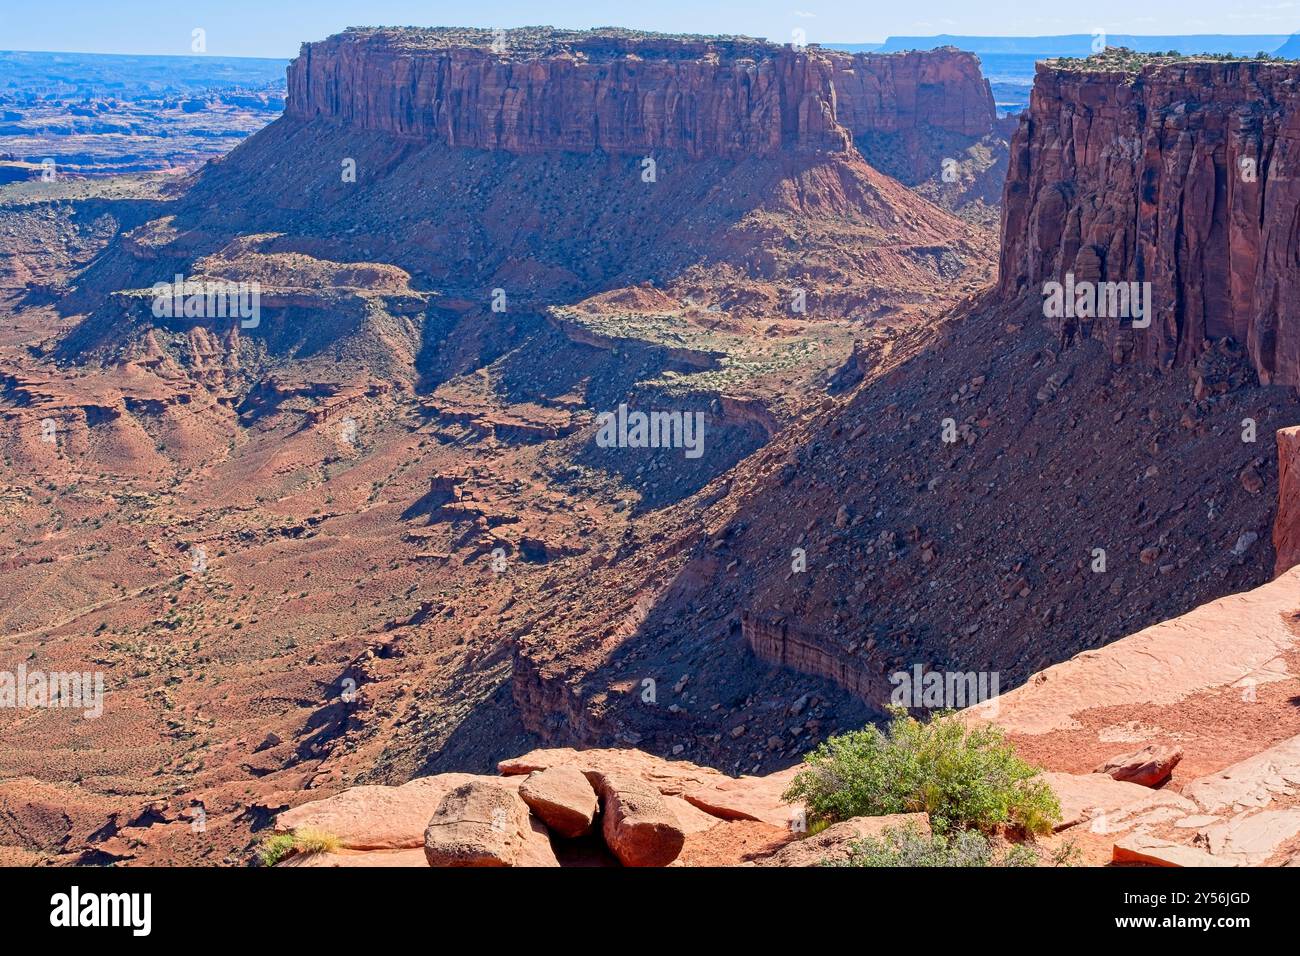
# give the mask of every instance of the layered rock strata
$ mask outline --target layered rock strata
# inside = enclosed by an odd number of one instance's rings
[[[1300,65],[1270,62],[1155,59],[1136,69],[1119,68],[1114,61],[1053,61],[1039,64],[1030,105],[1012,141],[1010,168],[1004,191],[999,291],[1008,299],[1023,295],[1038,306],[1045,283],[1066,281],[1150,283],[1151,316],[1078,320],[1106,338],[1115,357],[1167,364],[1194,360],[1206,340],[1230,337],[1245,345],[1263,384],[1300,385],[1300,225],[1295,214],[1300,197]]]

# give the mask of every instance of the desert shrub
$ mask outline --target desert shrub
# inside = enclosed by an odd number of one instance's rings
[[[836,822],[854,817],[925,811],[936,833],[967,829],[989,832],[1003,828],[1034,834],[1047,833],[1060,818],[1059,802],[1036,769],[1019,758],[996,726],[969,727],[948,713],[923,724],[901,710],[896,710],[886,732],[874,726],[830,738],[804,757],[806,765],[795,777],[784,799],[805,802],[809,820]]]
[[[259,849],[259,858],[264,866],[273,866],[292,855],[306,855],[338,851],[341,845],[340,839],[332,834],[308,828],[292,833],[273,835],[264,840]]]
[[[850,845],[850,854],[847,860],[823,861],[822,865],[846,867],[1023,867],[1040,865],[1044,860],[1033,847],[1025,844],[996,845],[993,840],[976,830],[958,830],[948,834],[928,834],[910,826],[902,829],[887,829],[880,837],[863,839]]]
[[[267,838],[261,843],[258,853],[261,864],[271,868],[294,852],[294,838],[292,834],[277,834]]]

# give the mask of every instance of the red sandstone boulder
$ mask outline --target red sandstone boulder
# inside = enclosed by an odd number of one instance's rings
[[[416,779],[396,787],[366,785],[355,787],[330,797],[310,802],[284,812],[277,817],[275,830],[282,833],[311,829],[337,836],[343,848],[361,850],[417,848],[423,845],[425,827],[445,796],[457,787],[477,779],[491,779],[463,773],[449,773]],[[517,781],[505,781],[506,786],[517,786]]]
[[[425,830],[424,851],[429,866],[478,867],[525,866],[558,866],[544,827],[532,819],[527,806],[512,788],[490,778],[480,778],[453,789],[442,801]]]
[[[576,838],[590,831],[598,809],[598,800],[594,790],[582,772],[571,766],[562,766],[531,773],[519,788],[520,797],[557,837]]]
[[[1095,772],[1108,775],[1114,779],[1149,787],[1156,787],[1168,780],[1176,766],[1183,758],[1183,749],[1176,747],[1151,744],[1135,752],[1111,758],[1096,768]]]
[[[719,782],[734,779],[713,768],[703,767],[684,760],[668,760],[638,750],[613,748],[581,750],[569,748],[548,748],[535,750],[521,756],[498,762],[498,769],[502,775],[515,776],[554,767],[567,766],[577,768],[591,780],[593,774],[620,774],[639,778],[652,784],[661,794],[677,795]]]
[[[685,831],[657,789],[641,779],[618,773],[593,773],[588,776],[601,799],[603,817],[602,834],[608,847],[624,866],[641,867],[660,867],[669,865],[680,853],[685,841]]]

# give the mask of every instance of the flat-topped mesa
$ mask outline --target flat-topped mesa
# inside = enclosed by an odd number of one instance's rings
[[[996,119],[996,109],[989,84],[984,80],[978,58],[951,46],[933,50],[882,54],[878,53],[844,54],[822,51],[833,62],[837,117],[856,137],[874,133],[899,133],[923,127],[977,139],[990,133]]]
[[[1105,337],[1116,359],[1136,358],[1163,364],[1186,362],[1198,355],[1206,339],[1230,337],[1244,344],[1264,384],[1300,385],[1300,234],[1295,219],[1300,197],[1300,63],[1125,56],[1112,50],[1099,59],[1039,63],[1030,105],[1012,141],[1010,168],[1004,191],[999,291],[1008,300],[1023,294],[1041,305],[1044,283],[1065,281],[1150,282],[1151,327],[1134,329],[1132,319],[1097,318],[1093,333]]]
[[[354,29],[305,46],[288,70],[288,116],[303,119],[319,117],[350,127],[446,142],[450,145],[524,153],[559,150],[576,152],[672,150],[697,158],[775,155],[782,151],[845,152],[867,124],[891,131],[922,123],[972,137],[988,132],[995,116],[991,97],[981,106],[980,91],[986,90],[973,57],[953,51],[887,57],[840,54],[811,47],[797,50],[746,37],[683,37],[610,29],[579,31],[527,28],[500,32],[470,29]],[[937,60],[968,58],[975,69],[943,68]],[[947,105],[933,118],[918,115],[938,102]]]

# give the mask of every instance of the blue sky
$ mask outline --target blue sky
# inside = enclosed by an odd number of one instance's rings
[[[0,0],[0,49],[159,54],[190,54],[191,33],[197,26],[205,29],[209,55],[291,57],[302,41],[318,39],[350,25],[398,24],[506,27],[545,23],[568,28],[614,25],[674,32],[750,34],[786,42],[795,27],[804,28],[809,42],[872,42],[893,35],[971,34],[976,35],[1039,35],[1104,31],[1111,34],[1292,33],[1300,30],[1300,0],[1090,0],[1086,2],[1033,3],[1028,0],[834,0],[624,0],[620,3],[582,3],[563,0],[451,2],[400,0],[123,0]]]

